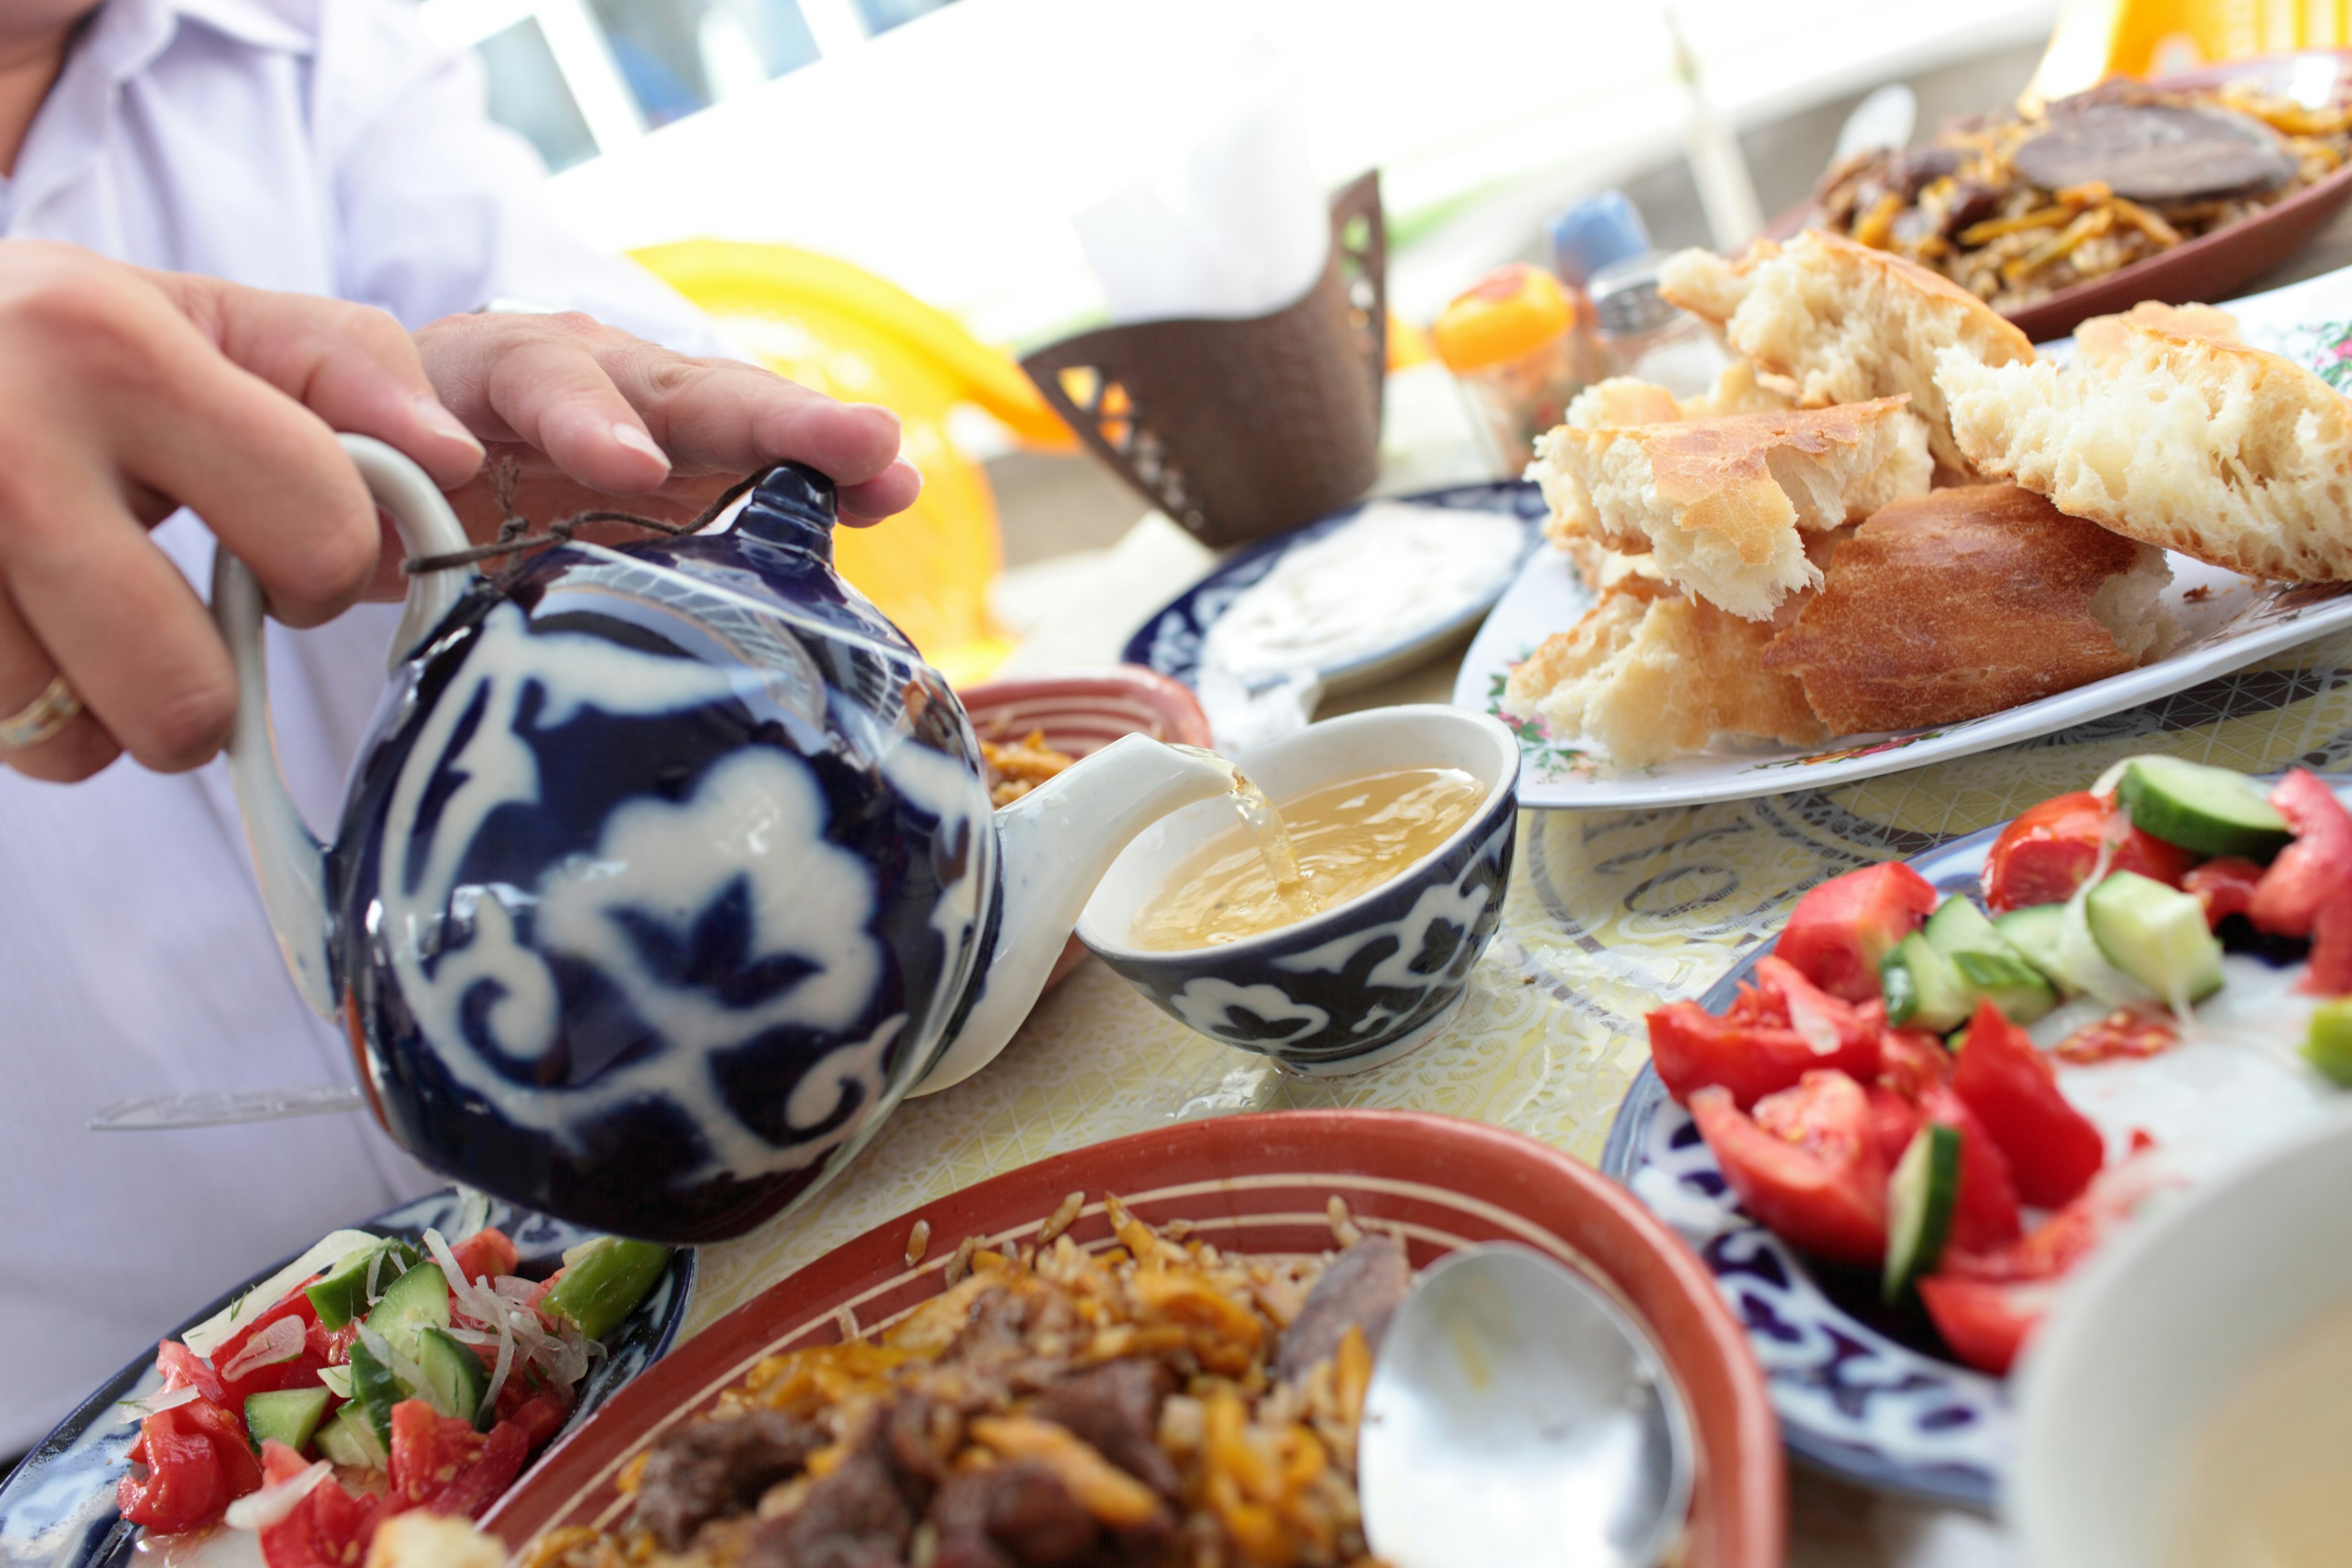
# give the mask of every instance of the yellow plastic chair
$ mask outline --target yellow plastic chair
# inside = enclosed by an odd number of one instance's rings
[[[2352,40],[2352,5],[2346,0],[2065,0],[2050,45],[2028,94],[2047,100],[2080,91],[2113,76],[2147,78],[2210,63],[2307,47],[2338,47]]]
[[[887,405],[902,421],[905,455],[925,476],[922,496],[909,511],[873,530],[839,530],[835,536],[836,568],[907,634],[927,658],[958,687],[984,679],[1013,646],[987,609],[987,591],[1003,563],[996,509],[984,472],[949,439],[948,417],[958,405],[975,405],[1003,423],[1025,446],[1072,450],[1076,441],[1009,355],[979,342],[955,318],[859,268],[831,257],[781,246],[698,240],[641,249],[634,257],[714,319],[724,331],[781,374],[839,399]]]

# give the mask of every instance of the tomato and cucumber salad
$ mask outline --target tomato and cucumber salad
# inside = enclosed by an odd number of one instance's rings
[[[1885,1303],[1922,1310],[1957,1358],[1994,1374],[2007,1372],[2068,1272],[2155,1192],[2191,1180],[2352,1084],[2352,817],[2324,782],[2299,769],[2273,787],[2225,769],[2145,755],[2017,816],[1990,846],[1980,880],[1984,897],[1942,896],[1910,867],[1890,862],[1832,878],[1801,899],[1778,942],[1721,1014],[1677,1002],[1648,1015],[1654,1067],[1669,1095],[1686,1107],[1742,1207],[1791,1247],[1830,1264],[1873,1270]]]
[[[157,1350],[163,1388],[131,1406],[142,1426],[116,1498],[122,1517],[155,1534],[178,1534],[226,1521],[257,1532],[268,1568],[346,1568],[361,1560],[380,1520],[412,1508],[478,1517],[566,1422],[593,1354],[650,1291],[668,1264],[667,1248],[605,1236],[572,1249],[547,1279],[521,1279],[519,1249],[502,1231],[486,1226],[454,1244],[429,1229],[419,1245],[353,1230],[333,1233],[211,1319]]]

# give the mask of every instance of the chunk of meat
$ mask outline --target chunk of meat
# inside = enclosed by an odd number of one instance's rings
[[[751,1533],[742,1558],[743,1568],[902,1568],[908,1542],[931,1490],[927,1480],[898,1471],[892,1462],[887,1420],[877,1420],[841,1464],[811,1486],[800,1507],[790,1514],[763,1521]]]
[[[1296,1379],[1335,1352],[1349,1323],[1360,1328],[1368,1347],[1376,1352],[1392,1315],[1410,1287],[1411,1269],[1402,1244],[1391,1236],[1369,1235],[1343,1252],[1328,1267],[1309,1294],[1297,1317],[1282,1337],[1274,1370],[1278,1379]]]
[[[767,1489],[800,1472],[810,1454],[832,1440],[822,1425],[778,1411],[752,1410],[735,1419],[692,1422],[673,1431],[652,1447],[636,1495],[635,1516],[668,1552],[682,1552],[705,1522],[750,1511]]]
[[[963,1421],[957,1408],[944,1401],[910,1390],[897,1394],[881,1416],[893,1464],[902,1475],[918,1478],[934,1486],[950,1478],[951,1462],[962,1439]]]
[[[1176,1468],[1157,1440],[1160,1405],[1172,1389],[1172,1374],[1159,1362],[1122,1359],[1064,1378],[1038,1398],[1030,1413],[1064,1426],[1101,1453],[1105,1458],[1145,1482],[1163,1497],[1175,1500],[1182,1487]]]
[[[1066,1568],[1091,1558],[1103,1533],[1097,1522],[1042,1462],[1020,1459],[956,1475],[938,1494],[930,1517],[939,1537],[933,1568]]]

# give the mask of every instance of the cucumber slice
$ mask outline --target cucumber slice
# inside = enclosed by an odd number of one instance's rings
[[[1943,1034],[1965,1021],[1973,1008],[1973,993],[1951,960],[1932,946],[1922,932],[1913,932],[1897,944],[1880,963],[1880,977],[1889,1023],[1898,1027],[1914,1027]]]
[[[566,1254],[565,1269],[541,1303],[549,1315],[572,1322],[585,1337],[600,1341],[609,1336],[651,1290],[667,1264],[670,1249],[655,1244],[607,1236],[598,1237]]]
[[[429,1326],[419,1331],[417,1360],[425,1378],[425,1385],[416,1391],[440,1414],[487,1426],[490,1411],[482,1407],[489,1376],[477,1354],[442,1329]]]
[[[359,1404],[346,1404],[337,1413],[335,1417],[320,1427],[315,1436],[319,1455],[340,1466],[363,1469],[386,1469],[388,1463],[385,1444]]]
[[[1970,1012],[1978,996],[1988,996],[2013,1023],[2029,1024],[2052,1011],[2059,1001],[2055,992],[2000,932],[1998,926],[1966,896],[1956,895],[1946,899],[1933,912],[1920,931],[1931,947],[1949,959],[1968,988]]]
[[[364,1320],[367,1326],[382,1334],[394,1348],[413,1360],[416,1357],[419,1332],[427,1326],[446,1330],[450,1324],[450,1297],[445,1277],[437,1264],[423,1263],[408,1269],[384,1289],[379,1300]]]
[[[350,1346],[350,1370],[354,1401],[347,1409],[359,1409],[380,1444],[388,1446],[390,1439],[390,1414],[392,1407],[414,1393],[374,1356],[362,1342]]]
[[[2204,855],[2235,857],[2265,863],[2294,837],[2284,816],[2269,804],[2262,788],[2244,775],[2228,770],[2162,755],[2134,758],[2126,765],[2118,784],[2118,799],[2136,826],[2156,837]]]
[[[2011,949],[2063,994],[2070,996],[2079,993],[2060,959],[2064,921],[2064,904],[2053,902],[2009,911],[1992,920],[1994,929]]]
[[[347,1257],[305,1291],[323,1328],[336,1330],[366,1314],[369,1305],[367,1288],[372,1268],[379,1291],[384,1289],[404,1270],[412,1268],[420,1260],[416,1249],[395,1238],[389,1238],[372,1247],[363,1248]]]
[[[258,1454],[265,1440],[274,1439],[299,1453],[309,1447],[325,1414],[331,1395],[325,1387],[258,1393],[247,1396],[244,1406],[249,1443]]]
[[[1928,1121],[1915,1135],[1895,1167],[1888,1185],[1889,1231],[1883,1284],[1885,1300],[1893,1303],[1937,1265],[1948,1237],[1958,1200],[1962,1133],[1955,1127]]]
[[[2011,949],[1993,923],[1969,897],[1955,894],[1945,899],[1929,916],[1921,932],[1937,950],[1949,957],[1966,952],[2010,954]]]
[[[1952,963],[1976,994],[1990,999],[2007,1019],[2021,1026],[2033,1023],[2054,1009],[2059,1000],[2056,992],[2026,961],[2011,952],[1998,953],[1965,952],[1953,955]]]
[[[2192,1003],[2212,994],[2223,984],[2221,946],[2210,933],[2202,906],[2196,898],[2133,871],[2112,872],[2086,897],[2084,914],[2093,940],[2109,963],[2163,998],[2183,997]]]
[[[2312,1013],[2307,1037],[2303,1049],[2305,1058],[2322,1074],[2339,1087],[2352,1088],[2352,996],[2322,1002]]]

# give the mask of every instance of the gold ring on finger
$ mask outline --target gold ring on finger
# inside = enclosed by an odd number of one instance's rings
[[[54,678],[37,697],[18,711],[0,720],[0,754],[28,750],[55,738],[82,710],[82,704],[61,674]]]

